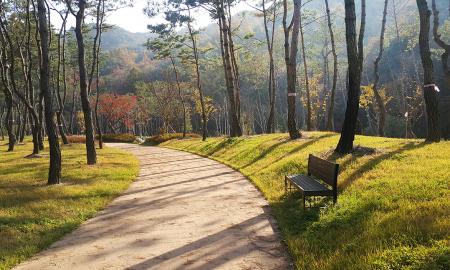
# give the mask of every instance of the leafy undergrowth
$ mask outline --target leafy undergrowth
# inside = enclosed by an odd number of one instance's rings
[[[8,269],[46,247],[63,235],[71,231],[84,221],[91,217],[128,186],[138,173],[138,160],[131,155],[119,150],[107,148],[97,150],[99,164],[94,166],[86,166],[85,145],[75,144],[62,147],[62,185],[47,186],[46,182],[48,167],[48,148],[42,152],[42,158],[29,159],[24,157],[32,152],[32,143],[28,142],[24,145],[18,145],[14,152],[6,152],[7,148],[4,140],[0,145],[0,269]]]
[[[175,139],[183,139],[183,133],[166,133],[164,134],[152,136],[148,138],[145,140],[144,145],[151,146],[159,145],[160,144],[167,141]],[[185,138],[184,139],[195,138],[200,138],[200,135],[192,133],[187,133]]]
[[[67,138],[68,142],[71,143],[75,143],[82,144],[86,143],[86,137],[83,135],[68,135]]]
[[[130,133],[124,133],[120,134],[106,134],[102,135],[103,142],[107,142],[124,143],[133,143],[135,140],[136,139],[135,135],[134,135]]]
[[[412,140],[357,136],[355,144],[365,146],[358,149],[375,149],[375,151],[361,151],[343,156],[330,155],[340,136],[334,133],[312,132],[304,134],[306,138],[290,141],[286,134],[263,135],[238,138],[208,138],[206,142],[196,139],[168,141],[160,146],[192,152],[215,159],[231,166],[245,174],[262,192],[271,204],[273,213],[277,220],[285,240],[293,256],[298,269],[430,269],[450,269],[450,142],[427,144],[419,140]],[[284,194],[284,174],[305,173],[307,168],[307,156],[311,153],[325,157],[340,164],[338,203],[334,207],[327,199],[315,204],[317,207],[302,210],[299,193]]]

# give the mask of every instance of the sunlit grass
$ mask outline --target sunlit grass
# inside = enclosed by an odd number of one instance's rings
[[[306,134],[307,138],[290,142],[286,134],[263,135],[238,138],[210,138],[204,143],[200,139],[172,140],[161,145],[165,147],[179,149],[207,156],[229,165],[241,171],[259,188],[271,204],[274,215],[278,221],[284,238],[299,269],[450,269],[450,142],[426,144],[419,140],[411,140],[358,136],[355,144],[376,149],[375,153],[368,155],[357,154],[338,157],[328,157],[341,165],[338,183],[340,192],[337,205],[332,206],[325,200],[315,205],[320,207],[303,210],[297,193],[285,196],[283,178],[285,174],[306,173],[308,154],[325,155],[336,145],[339,137],[335,133],[312,132]]]
[[[129,154],[119,150],[107,148],[98,151],[98,165],[92,166],[86,166],[85,147],[81,144],[74,144],[67,146],[62,146],[62,185],[46,186],[48,167],[48,148],[42,152],[43,158],[28,159],[23,157],[31,153],[32,146],[30,142],[16,147],[14,152],[6,152],[7,148],[4,141],[0,141],[0,269],[8,269],[24,259],[45,248],[66,233],[71,231],[84,221],[92,216],[128,186],[138,173],[138,162],[136,158]]]

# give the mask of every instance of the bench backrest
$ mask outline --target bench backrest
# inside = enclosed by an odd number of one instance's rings
[[[333,187],[335,191],[337,187],[337,178],[339,171],[339,165],[320,158],[310,154],[308,162],[308,175],[318,178]]]

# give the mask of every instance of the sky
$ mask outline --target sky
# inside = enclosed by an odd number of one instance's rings
[[[146,16],[143,11],[147,4],[147,0],[134,0],[134,3],[132,7],[126,7],[110,13],[107,17],[106,22],[110,24],[116,25],[128,31],[136,33],[137,32],[148,32],[147,27],[148,24],[160,22],[162,18],[157,18],[151,19]],[[194,14],[196,21],[196,26],[201,27],[205,27],[212,22],[207,12],[203,10]],[[51,18],[53,24],[57,27],[61,24],[61,20],[56,12],[52,11]],[[234,12],[239,12],[250,8],[247,5],[242,3],[237,6]],[[73,16],[69,16],[68,23],[68,28],[75,26],[75,20]],[[86,23],[90,23],[94,21],[86,20]],[[164,1],[162,0],[155,0],[158,1]]]
[[[147,32],[147,26],[148,24],[157,22],[162,20],[160,18],[152,19],[148,18],[143,12],[143,10],[147,5],[147,0],[134,0],[133,7],[127,7],[111,13],[108,17],[106,21],[107,23],[116,25],[121,27],[131,32]],[[207,13],[203,12],[202,14],[195,14],[198,26],[205,26],[211,22]]]

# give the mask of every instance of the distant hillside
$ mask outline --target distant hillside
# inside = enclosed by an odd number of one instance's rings
[[[134,50],[144,50],[143,45],[152,34],[150,33],[133,33],[115,25],[112,29],[103,34],[103,49],[109,51],[114,49],[123,48]],[[383,4],[383,0],[367,1],[367,10],[365,40],[366,42],[372,38],[378,39],[381,23]],[[246,12],[242,12],[234,16],[234,23],[240,25],[240,32],[243,34],[253,32],[258,39],[264,39],[264,31],[262,18],[253,15],[255,11],[251,10]],[[399,20],[403,20],[407,19],[409,14],[416,12],[417,7],[414,0],[396,0],[398,6]],[[218,41],[218,29],[217,24],[213,23],[205,27],[201,33],[203,42],[210,42],[214,43]],[[339,0],[330,0],[330,6],[333,11],[343,15],[335,17],[335,27],[339,27],[344,26],[344,18],[343,20],[344,8],[343,1]],[[318,18],[324,13],[324,5],[323,1],[313,1],[304,6],[305,10],[313,11]],[[443,21],[447,12],[448,0],[437,0],[437,5],[439,10],[443,10],[441,20]],[[389,6],[388,24],[393,26],[392,6]],[[318,25],[314,23],[305,28],[307,32],[318,29]],[[360,1],[356,0],[356,8],[359,17],[360,7]],[[278,30],[281,31],[281,14],[278,19],[279,21],[277,25]],[[245,14],[245,20],[241,17]]]
[[[107,31],[102,34],[102,48],[107,51],[108,51],[120,48],[125,48],[140,51],[145,49],[144,45],[149,37],[151,36],[151,33],[133,33],[126,30],[117,26],[112,26],[114,27]]]

